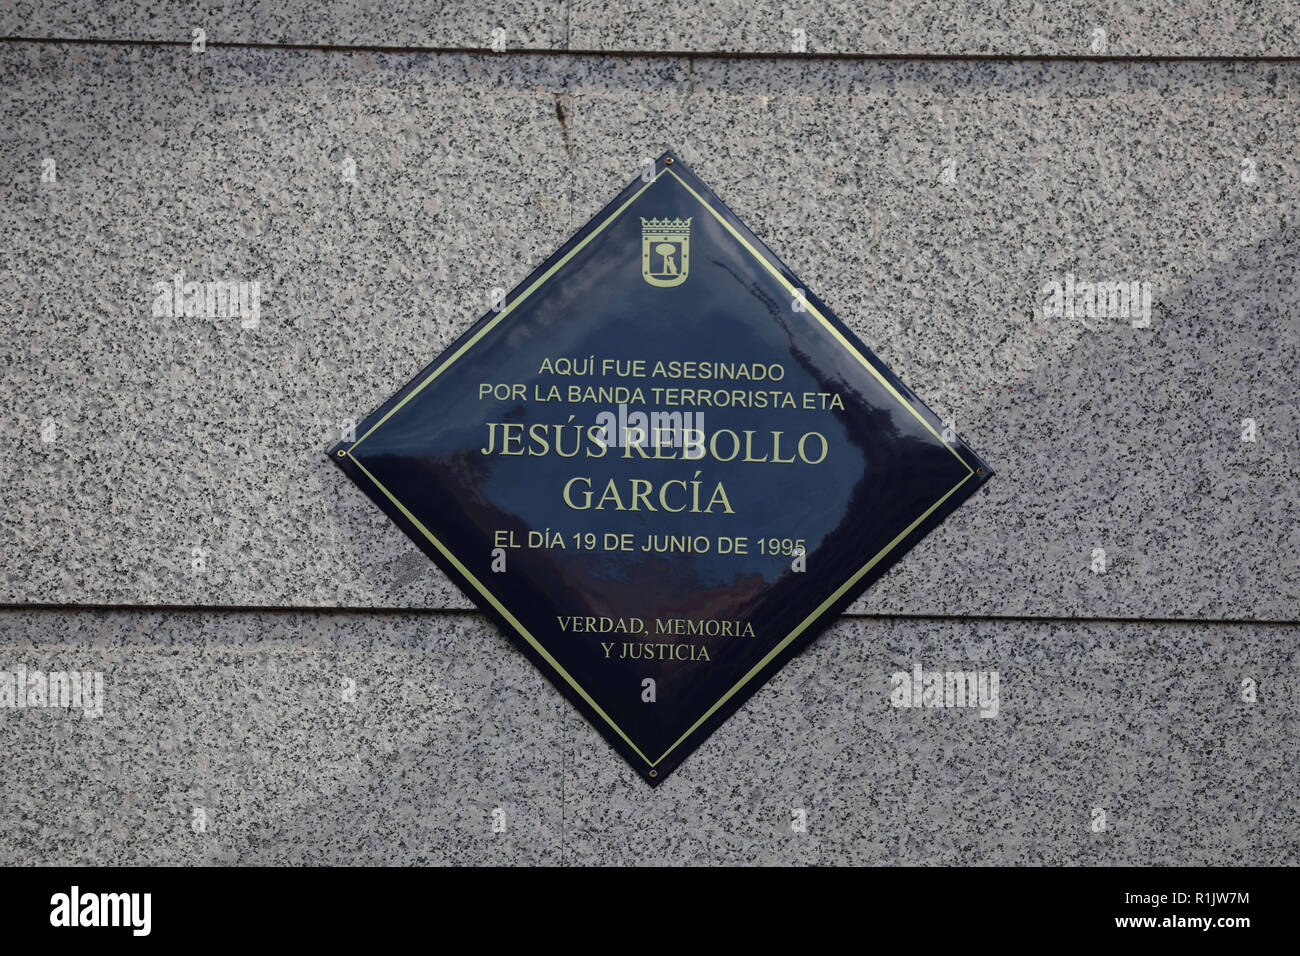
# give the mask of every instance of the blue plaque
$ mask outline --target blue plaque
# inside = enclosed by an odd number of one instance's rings
[[[988,480],[992,472],[674,155],[668,152],[445,351],[329,452],[331,459],[470,597],[651,785],[657,785],[780,668],[908,550]]]

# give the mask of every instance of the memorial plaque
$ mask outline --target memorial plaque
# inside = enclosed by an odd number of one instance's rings
[[[749,231],[680,159],[669,152],[452,345],[329,452],[332,459],[487,614],[646,780],[655,786],[894,562],[988,480],[991,471]]]

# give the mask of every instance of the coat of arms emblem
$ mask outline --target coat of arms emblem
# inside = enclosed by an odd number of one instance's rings
[[[642,271],[644,280],[653,286],[666,287],[677,286],[686,280],[689,270],[689,236],[691,217],[684,219],[647,219],[641,216],[642,228]]]

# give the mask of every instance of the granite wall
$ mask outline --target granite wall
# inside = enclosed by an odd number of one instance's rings
[[[516,3],[33,3],[0,3],[0,429],[9,443],[0,478],[0,671],[89,671],[103,674],[102,715],[48,707],[0,708],[0,863],[122,862],[939,863],[1296,863],[1300,612],[1300,220],[1300,2],[784,4]],[[673,148],[866,342],[989,460],[998,477],[912,553],[653,792],[323,455],[324,448],[436,354],[485,309],[492,288],[514,286],[662,149]],[[998,671],[999,714],[891,707],[890,674],[914,667]],[[156,318],[152,285],[173,276],[259,282],[257,320]],[[1068,283],[1140,282],[1152,305],[1136,316],[1055,310],[1051,290]]]

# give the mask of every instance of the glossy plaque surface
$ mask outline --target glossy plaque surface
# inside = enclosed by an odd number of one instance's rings
[[[658,784],[728,716],[884,571],[991,476],[990,470],[735,218],[679,158],[667,153],[463,336],[357,428],[356,440],[339,443],[329,455],[530,658],[650,784]]]

